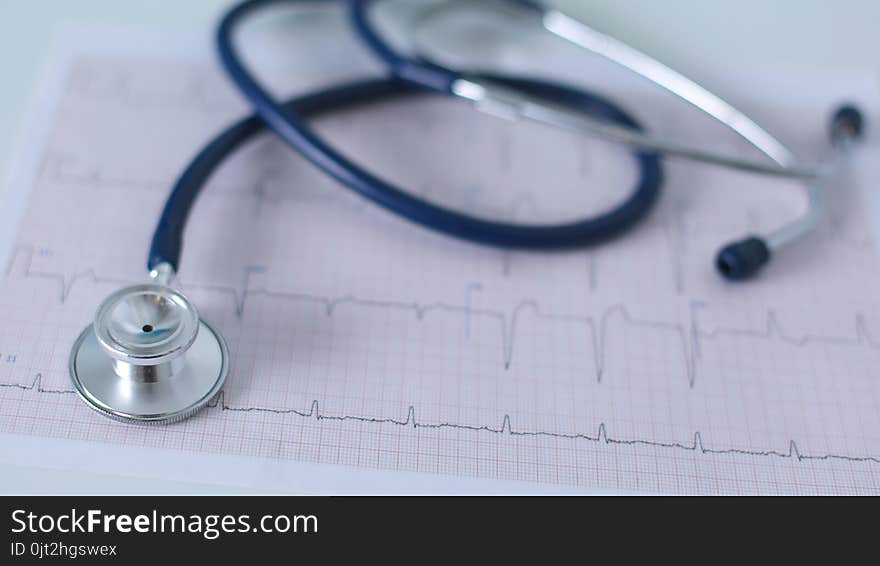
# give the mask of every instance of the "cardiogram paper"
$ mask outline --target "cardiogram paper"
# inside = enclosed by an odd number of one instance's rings
[[[685,493],[879,493],[880,487],[880,272],[868,193],[879,174],[876,145],[860,153],[839,179],[825,184],[831,209],[818,234],[781,256],[755,282],[733,285],[722,282],[711,267],[718,246],[750,232],[771,229],[802,209],[802,198],[794,184],[671,161],[666,164],[666,187],[658,207],[639,228],[602,247],[541,254],[499,250],[450,239],[403,221],[348,193],[267,134],[226,163],[203,192],[187,230],[179,285],[226,336],[233,362],[227,385],[212,405],[189,421],[161,428],[119,424],[91,412],[73,392],[67,369],[69,348],[105,296],[121,285],[143,281],[148,240],[170,185],[202,143],[247,109],[213,62],[106,51],[69,57],[55,104],[46,108],[48,132],[34,148],[40,159],[28,186],[10,188],[30,192],[0,285],[0,432],[233,455],[637,491]],[[334,114],[318,121],[320,130],[361,162],[438,202],[521,222],[570,219],[612,203],[636,180],[626,151],[599,142],[477,114],[463,104],[427,97]],[[848,96],[876,109],[876,85],[858,74],[827,82],[770,72],[755,89],[739,84],[730,99],[751,111],[807,158],[822,155],[824,118],[832,104]],[[730,134],[674,101],[589,58],[577,63],[594,71],[574,77],[621,101],[654,131],[746,154]],[[285,78],[278,92],[292,93],[376,68],[364,54],[322,71],[311,56],[277,62]],[[323,44],[323,49],[358,52],[349,39]]]

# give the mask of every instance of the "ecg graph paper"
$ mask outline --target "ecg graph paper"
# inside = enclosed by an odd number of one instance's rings
[[[140,58],[78,57],[68,69],[13,251],[0,288],[0,428],[5,432],[141,446],[639,491],[685,493],[880,493],[880,271],[854,173],[835,189],[835,211],[809,244],[780,257],[755,283],[726,285],[711,270],[717,246],[752,230],[767,229],[798,210],[800,197],[783,183],[686,164],[667,163],[667,188],[657,209],[642,226],[603,247],[542,254],[503,251],[442,237],[389,215],[336,186],[270,136],[261,137],[221,168],[197,204],[186,238],[180,283],[206,317],[224,331],[232,358],[231,374],[219,398],[194,418],[171,426],[141,427],[115,423],[90,411],[73,392],[67,369],[69,348],[102,299],[118,286],[144,280],[146,245],[171,182],[199,146],[245,108],[214,66]],[[507,219],[567,218],[615,200],[600,187],[629,187],[635,181],[626,152],[600,143],[478,115],[465,105],[427,98],[383,104],[320,119],[320,128],[353,155],[426,196]],[[723,131],[647,90],[656,111],[650,126],[659,132],[705,137],[741,151]],[[797,98],[778,122],[790,138],[822,141],[821,123],[789,118],[823,107]],[[325,77],[290,73],[293,90]]]

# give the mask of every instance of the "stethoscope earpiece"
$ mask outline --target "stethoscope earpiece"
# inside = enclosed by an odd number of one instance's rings
[[[733,281],[740,281],[752,278],[762,268],[769,262],[771,255],[770,249],[765,241],[761,238],[752,236],[737,242],[732,243],[721,249],[716,258],[716,267],[719,273],[726,279]]]
[[[832,117],[830,129],[831,143],[836,146],[845,141],[858,141],[863,139],[865,128],[865,121],[861,111],[856,107],[852,105],[843,105],[836,110]]]

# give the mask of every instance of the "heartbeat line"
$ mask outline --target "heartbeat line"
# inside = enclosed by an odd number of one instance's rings
[[[767,311],[763,328],[754,329],[718,326],[708,329],[700,327],[697,311],[704,305],[692,302],[690,320],[686,323],[650,320],[634,317],[624,303],[611,306],[598,315],[575,315],[544,312],[535,299],[524,299],[510,311],[476,308],[469,305],[457,305],[440,302],[424,303],[371,299],[352,296],[330,297],[304,293],[275,291],[251,286],[251,277],[263,269],[251,267],[245,269],[241,288],[219,285],[183,283],[182,287],[227,295],[238,320],[243,318],[249,300],[259,297],[275,300],[320,305],[327,317],[332,317],[337,310],[346,306],[358,308],[392,310],[410,312],[420,321],[436,311],[461,315],[469,323],[472,317],[480,317],[493,321],[498,326],[501,346],[500,359],[504,370],[509,370],[514,362],[518,328],[523,315],[528,312],[537,319],[583,326],[590,337],[589,348],[596,382],[602,384],[607,368],[607,344],[613,322],[618,322],[627,327],[651,330],[672,336],[680,353],[688,386],[693,389],[697,381],[703,342],[734,337],[778,341],[793,347],[803,348],[814,345],[869,348],[880,352],[880,344],[869,329],[864,314],[854,314],[853,335],[845,336],[788,333],[773,309]],[[76,283],[83,281],[100,284],[131,285],[134,281],[98,275],[93,269],[87,269],[68,277],[59,273],[34,271],[31,266],[34,254],[33,246],[20,246],[7,267],[7,278],[11,273],[16,256],[24,252],[26,258],[23,274],[25,278],[38,278],[57,282],[60,288],[59,301],[64,304]]]
[[[472,425],[448,422],[423,422],[417,419],[415,406],[408,406],[405,418],[373,417],[350,414],[336,415],[322,412],[318,400],[312,400],[308,410],[288,408],[282,409],[257,406],[236,406],[226,402],[226,391],[221,391],[207,406],[207,410],[223,412],[268,414],[282,417],[287,416],[318,421],[352,422],[379,425],[391,425],[414,430],[431,430],[450,429],[478,433],[486,433],[514,438],[523,437],[539,437],[588,442],[611,446],[632,446],[668,449],[705,455],[725,455],[776,458],[799,462],[816,461],[844,461],[854,463],[880,464],[880,456],[857,456],[834,453],[802,453],[794,439],[788,440],[787,449],[769,449],[717,448],[705,445],[701,433],[695,430],[691,442],[667,441],[619,438],[609,434],[607,425],[603,422],[598,425],[595,433],[572,433],[519,429],[513,426],[511,417],[507,414],[502,417],[500,425]],[[11,389],[53,395],[75,395],[76,391],[72,389],[50,389],[42,386],[43,375],[38,373],[30,383],[0,383],[0,389]]]

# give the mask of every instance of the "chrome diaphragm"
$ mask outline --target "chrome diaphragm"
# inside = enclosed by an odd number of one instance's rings
[[[162,284],[148,283],[120,289],[108,297],[99,307],[94,322],[81,333],[72,350],[69,362],[70,375],[77,392],[90,407],[109,417],[128,422],[147,423],[169,423],[189,417],[210,402],[223,386],[228,370],[228,355],[226,346],[220,334],[200,318],[193,304],[179,291]]]

